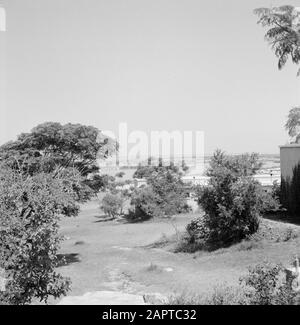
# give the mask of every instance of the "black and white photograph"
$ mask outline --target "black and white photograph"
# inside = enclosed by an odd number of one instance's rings
[[[64,309],[76,305],[69,317],[80,317],[80,306],[91,306],[99,321],[120,320],[129,324],[142,320],[199,320],[211,306],[300,305],[300,1],[258,0],[0,0],[0,313],[22,305],[46,312],[53,308]]]

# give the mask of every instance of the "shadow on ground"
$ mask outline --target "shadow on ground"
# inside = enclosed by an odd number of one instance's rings
[[[300,220],[299,216],[295,215],[294,216],[290,215],[285,211],[280,211],[278,212],[268,213],[264,215],[264,218],[267,219],[274,221],[286,223],[293,224],[299,226],[300,224]]]
[[[59,254],[57,255],[58,261],[58,267],[66,266],[73,263],[76,263],[80,262],[79,254],[77,253],[70,253],[68,254]]]
[[[116,220],[115,219],[114,217],[109,217],[106,215],[97,215],[94,217],[98,220],[94,221],[94,223],[99,223],[104,222]]]

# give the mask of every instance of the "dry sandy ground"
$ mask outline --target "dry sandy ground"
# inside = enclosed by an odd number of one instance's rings
[[[186,225],[195,215],[187,215],[177,216],[169,220],[159,220],[136,224],[113,221],[104,221],[98,206],[98,202],[94,201],[83,206],[82,211],[78,217],[63,219],[60,232],[67,238],[64,242],[60,253],[65,255],[68,263],[58,269],[60,273],[71,278],[72,288],[68,295],[76,296],[91,292],[104,290],[121,291],[127,293],[140,294],[157,292],[167,296],[174,293],[204,293],[218,283],[237,284],[240,276],[247,271],[247,267],[267,259],[271,261],[282,262],[286,264],[290,262],[294,254],[300,255],[299,238],[284,242],[266,242],[263,246],[249,250],[240,250],[238,246],[220,250],[210,253],[198,253],[192,254],[174,253],[165,248],[150,248],[149,245],[165,236],[173,235],[184,229]],[[289,227],[285,223],[279,227]]]

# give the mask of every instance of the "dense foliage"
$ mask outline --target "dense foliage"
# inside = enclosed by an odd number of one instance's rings
[[[161,171],[169,171],[182,176],[182,174],[188,170],[188,168],[184,162],[182,164],[181,168],[178,166],[173,163],[175,162],[170,162],[169,164],[165,165],[163,165],[163,161],[160,157],[158,164],[156,165],[151,165],[151,159],[148,165],[139,164],[137,168],[137,169],[133,175],[133,178],[143,178],[147,179],[153,175],[153,173],[155,173]]]
[[[150,186],[146,186],[134,190],[131,196],[131,204],[132,208],[128,214],[127,219],[131,221],[142,221],[147,220],[153,217],[159,217],[161,213],[158,202],[160,202],[159,198],[154,192]]]
[[[19,136],[16,141],[10,142],[0,147],[0,268],[4,269],[7,280],[5,290],[0,297],[1,303],[16,304],[28,304],[34,299],[47,300],[49,296],[58,297],[65,294],[69,288],[70,282],[55,271],[59,261],[57,255],[61,238],[58,234],[60,216],[76,216],[79,211],[78,202],[85,202],[101,188],[107,186],[108,180],[99,175],[97,160],[105,158],[116,149],[116,144],[102,134],[94,127],[77,124],[70,124],[62,125],[58,123],[49,122],[37,126],[29,133],[24,133]]]
[[[266,262],[249,268],[248,274],[240,279],[241,283],[245,285],[248,289],[246,295],[251,305],[291,305],[296,303],[297,292],[295,292],[290,284],[286,280],[285,272],[284,267],[280,264],[273,264]]]
[[[289,57],[291,58],[293,63],[298,64],[300,60],[300,13],[299,9],[288,5],[283,6],[268,8],[258,8],[253,12],[259,16],[258,23],[265,27],[269,27],[269,28],[264,38],[268,41],[278,58],[278,68],[281,69],[286,63]],[[300,69],[297,74],[300,75]]]
[[[99,168],[97,160],[105,158],[118,148],[116,143],[102,134],[99,130],[94,127],[77,124],[68,124],[64,125],[54,122],[47,122],[37,126],[29,133],[23,133],[18,136],[17,140],[8,143],[0,147],[0,161],[4,162],[12,168],[18,170],[27,175],[34,175],[42,172],[56,174],[65,169],[71,167],[77,169],[82,177],[81,183],[77,185],[78,199],[82,201],[86,201],[103,186],[103,181],[99,173]]]
[[[130,214],[131,217],[136,215],[137,219],[147,219],[153,217],[160,217],[169,216],[180,213],[185,212],[189,210],[187,203],[186,192],[181,178],[182,174],[179,168],[173,165],[168,166],[151,166],[142,168],[144,177],[147,179],[147,186],[142,188],[136,189],[132,196],[131,203],[134,209]]]
[[[0,267],[5,270],[5,275],[8,280],[6,284],[6,290],[0,296],[0,300],[10,304],[29,304],[34,297],[46,302],[49,296],[58,297],[65,294],[69,288],[70,281],[57,273],[55,269],[58,264],[57,252],[62,239],[58,233],[59,227],[58,223],[61,215],[75,215],[78,211],[74,202],[77,194],[73,189],[73,185],[81,177],[76,169],[56,173],[55,178],[53,173],[37,173],[32,176],[26,175],[9,167],[2,165],[0,169],[0,260]]]
[[[124,198],[123,198],[121,193],[116,193],[114,194],[109,192],[104,195],[104,196],[101,203],[101,207],[105,214],[106,214],[111,218],[116,218],[116,216],[121,214],[124,201]]]
[[[300,107],[295,107],[290,110],[287,121],[285,125],[285,129],[287,130],[289,135],[291,138],[295,138],[295,142],[298,143],[299,139],[300,131]]]
[[[206,214],[186,227],[192,242],[196,239],[216,244],[218,246],[225,246],[241,240],[246,237],[256,232],[259,226],[259,218],[261,213],[266,210],[272,208],[276,209],[278,205],[276,198],[265,192],[261,185],[251,177],[260,167],[257,154],[245,155],[235,157],[229,156],[218,150],[213,156],[207,173],[210,177],[208,186],[200,186],[196,189],[197,201]]]

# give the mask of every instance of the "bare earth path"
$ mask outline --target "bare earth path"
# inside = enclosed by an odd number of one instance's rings
[[[178,216],[169,221],[159,220],[133,224],[114,221],[104,221],[98,208],[98,203],[94,201],[84,205],[79,217],[64,219],[61,226],[62,234],[67,238],[64,242],[60,253],[65,256],[67,264],[59,268],[59,272],[72,279],[72,288],[68,296],[81,296],[88,292],[105,291],[118,291],[126,293],[141,295],[153,292],[162,294],[166,296],[175,293],[189,292],[198,294],[207,290],[218,283],[237,284],[239,277],[246,271],[248,266],[259,262],[265,259],[288,263],[293,254],[299,252],[300,245],[298,241],[268,245],[262,249],[254,249],[250,251],[226,250],[200,254],[175,254],[164,249],[146,247],[158,240],[164,235],[169,236],[183,229],[194,216],[192,215]]]

